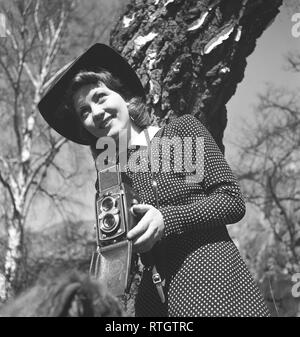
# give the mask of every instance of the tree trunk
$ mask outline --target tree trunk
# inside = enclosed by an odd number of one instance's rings
[[[20,276],[23,253],[23,227],[22,220],[17,217],[15,217],[14,221],[9,224],[7,230],[8,234],[7,243],[7,247],[5,261],[5,282],[0,285],[5,288],[0,289],[1,301],[5,301],[10,298],[15,296],[15,293],[19,287]]]
[[[132,0],[125,12],[111,33],[110,44],[125,57],[137,72],[148,94],[147,100],[150,112],[159,125],[163,125],[173,118],[187,113],[195,115],[209,129],[224,154],[224,147],[222,142],[223,134],[227,121],[226,104],[235,92],[237,85],[243,78],[246,65],[246,57],[252,53],[255,47],[257,39],[272,22],[278,13],[283,0],[188,0]]]

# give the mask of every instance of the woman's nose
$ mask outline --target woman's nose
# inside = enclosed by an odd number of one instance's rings
[[[102,107],[95,105],[93,105],[91,111],[92,109],[92,115],[93,119],[99,121],[103,120],[105,112]]]

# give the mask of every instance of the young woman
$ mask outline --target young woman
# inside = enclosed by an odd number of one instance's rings
[[[96,143],[99,138],[106,136],[111,137],[118,143],[119,138],[125,136],[128,142],[128,164],[125,172],[131,180],[132,186],[144,202],[133,207],[131,211],[143,217],[127,236],[132,241],[135,251],[142,254],[151,252],[158,273],[163,281],[163,296],[156,282],[161,286],[161,282],[153,277],[153,264],[146,265],[136,299],[136,316],[175,316],[179,317],[210,316],[269,316],[269,312],[255,283],[232,240],[228,234],[226,226],[241,220],[245,212],[245,204],[235,177],[211,135],[201,122],[191,115],[185,115],[176,119],[160,129],[150,125],[150,119],[146,111],[144,90],[134,71],[122,57],[109,47],[97,43],[70,65],[56,81],[39,104],[39,108],[46,121],[57,131],[67,138],[81,144],[90,145],[95,158],[97,154]],[[161,143],[167,139],[171,141],[175,139],[184,152],[176,156],[176,148],[172,146],[167,159]],[[182,158],[186,156],[192,158],[192,162],[199,161],[201,172],[187,171]]]

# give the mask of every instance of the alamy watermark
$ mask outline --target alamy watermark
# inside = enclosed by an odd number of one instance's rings
[[[292,277],[292,282],[294,282],[295,283],[292,288],[291,292],[292,292],[293,297],[298,298],[300,297],[300,273],[295,273]]]
[[[6,33],[6,16],[2,13],[0,13],[0,39],[1,37],[5,37],[7,36]]]
[[[292,27],[292,28],[291,32],[293,37],[298,38],[300,37],[300,13],[294,13],[291,19],[292,22],[296,22],[295,23]]]
[[[151,142],[151,150],[152,158],[148,158],[149,152],[139,149],[135,151],[127,159],[127,137],[119,135],[118,144],[118,151],[115,140],[111,137],[103,137],[99,138],[96,144],[96,149],[102,150],[95,160],[97,170],[100,171],[106,170],[116,165],[118,157],[119,169],[122,172],[128,171],[135,172],[148,172],[150,170],[155,173],[160,172],[166,173],[170,172],[186,174],[186,183],[200,183],[204,178],[204,137],[171,137],[173,138],[164,137],[158,138],[154,137]]]

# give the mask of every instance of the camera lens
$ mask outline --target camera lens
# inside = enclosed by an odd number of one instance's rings
[[[101,230],[106,233],[110,233],[114,231],[118,225],[118,216],[116,215],[111,214],[107,214],[102,218]]]
[[[106,197],[102,200],[101,205],[101,207],[102,211],[106,212],[111,210],[114,206],[115,203],[113,198],[111,197]]]

